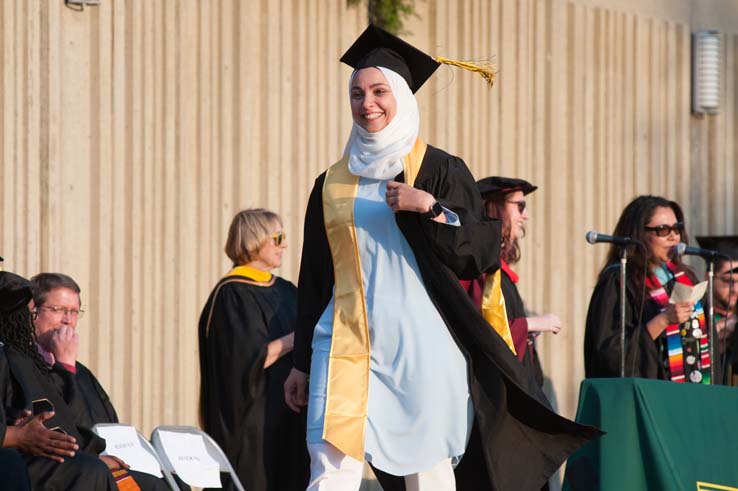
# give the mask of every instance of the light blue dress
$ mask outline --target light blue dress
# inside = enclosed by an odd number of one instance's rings
[[[466,361],[427,293],[413,252],[396,223],[394,214],[385,201],[386,182],[361,177],[354,207],[354,216],[367,309],[371,348],[368,409],[365,443],[365,458],[377,468],[394,475],[403,476],[428,470],[444,459],[451,458],[455,464],[464,453],[473,422],[473,407],[469,391]],[[328,365],[333,323],[333,299],[331,299],[314,330],[308,412],[308,443],[319,443],[322,439]],[[445,209],[450,226],[458,223],[458,216]]]

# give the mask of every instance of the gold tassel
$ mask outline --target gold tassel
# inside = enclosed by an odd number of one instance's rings
[[[436,57],[435,60],[440,63],[458,67],[470,71],[478,73],[488,84],[490,88],[493,87],[496,77],[496,69],[490,62],[486,61],[479,62],[454,60],[442,57]]]

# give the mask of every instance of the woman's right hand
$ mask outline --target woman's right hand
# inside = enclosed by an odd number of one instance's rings
[[[552,332],[557,335],[561,329],[561,320],[557,315],[550,313],[546,314],[527,318],[528,332]]]
[[[684,301],[675,304],[671,304],[662,312],[653,318],[647,323],[646,327],[650,335],[653,340],[657,339],[668,326],[672,324],[680,324],[687,321],[690,318],[692,310],[692,303],[688,301]]]
[[[668,324],[680,324],[685,322],[690,319],[693,305],[690,301],[684,301],[669,305],[663,312],[666,316]]]
[[[294,368],[293,367],[284,384],[285,401],[289,408],[296,412],[300,412],[301,408],[307,405],[308,374]]]
[[[58,462],[64,462],[64,457],[73,457],[79,448],[74,437],[46,428],[43,423],[55,414],[51,412],[43,412],[36,417],[24,418],[15,425],[7,427],[4,446],[17,449],[27,454],[45,457]]]

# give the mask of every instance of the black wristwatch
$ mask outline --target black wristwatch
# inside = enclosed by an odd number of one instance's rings
[[[429,219],[433,219],[437,217],[443,213],[443,208],[439,202],[435,201],[428,211],[422,214],[422,216]]]

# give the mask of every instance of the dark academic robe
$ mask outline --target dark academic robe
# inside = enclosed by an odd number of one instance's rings
[[[0,483],[2,483],[2,489],[8,491],[30,491],[31,489],[26,466],[21,455],[15,450],[2,448],[0,451]],[[0,430],[1,433],[5,430]]]
[[[111,473],[104,462],[99,459],[98,454],[105,449],[105,441],[95,435],[86,427],[79,425],[76,416],[77,412],[67,404],[65,397],[76,397],[74,393],[65,394],[65,388],[59,385],[51,375],[37,366],[31,358],[6,345],[3,363],[7,360],[8,374],[0,383],[0,395],[8,417],[12,420],[20,416],[22,409],[31,409],[33,400],[46,398],[54,405],[55,415],[44,423],[49,428],[59,427],[76,439],[80,449],[73,458],[65,458],[65,462],[59,463],[46,458],[22,454],[28,469],[28,474],[34,489],[53,491],[88,491],[92,490],[113,491],[117,489]]]
[[[535,379],[539,386],[543,386],[544,378],[533,337],[529,335],[526,314],[523,301],[516,286],[515,282],[509,273],[515,274],[508,269],[503,268],[501,275],[501,290],[504,298],[509,327],[518,359]],[[485,283],[487,275],[474,280],[462,280],[461,283],[477,307],[481,310],[481,306]]]
[[[586,322],[584,343],[585,377],[620,377],[621,350],[620,307],[620,267],[618,263],[608,267],[601,272],[590,301]],[[626,282],[625,345],[625,376],[669,380],[664,332],[654,341],[647,331],[647,323],[660,313],[659,306],[645,293],[646,297],[641,318],[639,323],[640,299],[644,293],[635,288],[630,282]],[[719,385],[721,378],[720,357],[716,356],[717,360],[711,360],[715,367],[715,383]],[[663,286],[669,295],[673,287],[673,282]]]
[[[294,284],[274,276],[274,284],[262,286],[243,276],[227,276],[217,284],[204,307],[199,326],[200,371],[201,375],[201,411],[204,430],[216,440],[228,457],[246,490],[257,491],[304,491],[309,477],[309,459],[305,442],[306,428],[306,415],[293,413],[284,402],[283,385],[292,366],[290,356],[284,356],[268,368],[264,369],[268,343],[294,331],[296,310],[296,290]]]
[[[481,199],[473,177],[462,160],[429,145],[413,186],[431,193],[444,207],[458,213],[462,226],[448,226],[423,217],[419,213],[401,212],[396,214],[397,224],[413,250],[428,293],[468,361],[469,367],[469,386],[475,409],[475,424],[467,450],[456,472],[457,490],[539,490],[570,453],[601,433],[596,429],[579,425],[553,413],[541,389],[515,357],[500,336],[490,327],[457,280],[476,278],[499,267],[500,223],[482,218]],[[314,328],[332,296],[334,271],[323,219],[322,192],[325,173],[318,177],[308,202],[299,282],[298,315],[293,359],[296,368],[306,373],[310,371],[311,347]],[[405,488],[402,481],[379,471],[378,476],[385,491]],[[397,180],[405,179],[402,173]]]
[[[75,378],[82,397],[87,415],[92,424],[105,423],[120,423],[117,414],[107,393],[103,388],[96,377],[86,366],[79,362],[76,362],[75,367],[76,371]]]
[[[538,355],[535,347],[534,338],[529,335],[525,309],[523,301],[515,284],[506,270],[503,269],[501,276],[501,288],[504,298],[510,327],[518,358],[534,377],[538,385],[542,387],[544,381],[542,369]]]
[[[75,362],[75,374],[71,378],[67,369],[60,363],[55,364],[52,370],[52,375],[65,389],[65,393],[69,403],[73,406],[79,422],[85,426],[90,428],[99,423],[119,423],[117,414],[108,395],[92,372],[80,362]],[[129,470],[129,473],[143,491],[168,491],[169,487],[165,480],[144,472]],[[174,476],[182,490],[191,488],[179,480]],[[66,385],[73,381],[74,384]]]
[[[735,331],[732,336],[726,340],[726,351],[724,355],[725,365],[724,363],[723,380],[725,385],[734,386],[738,386],[738,335]]]
[[[16,450],[12,449],[0,448],[0,483],[2,483],[2,488],[11,491],[30,491],[30,484],[27,469],[22,457]],[[7,362],[4,351],[0,342],[0,387],[4,385],[3,381],[9,380],[9,372]],[[8,421],[6,417],[4,404],[0,404],[0,447],[5,439],[6,429],[8,424],[12,425],[14,421]]]

